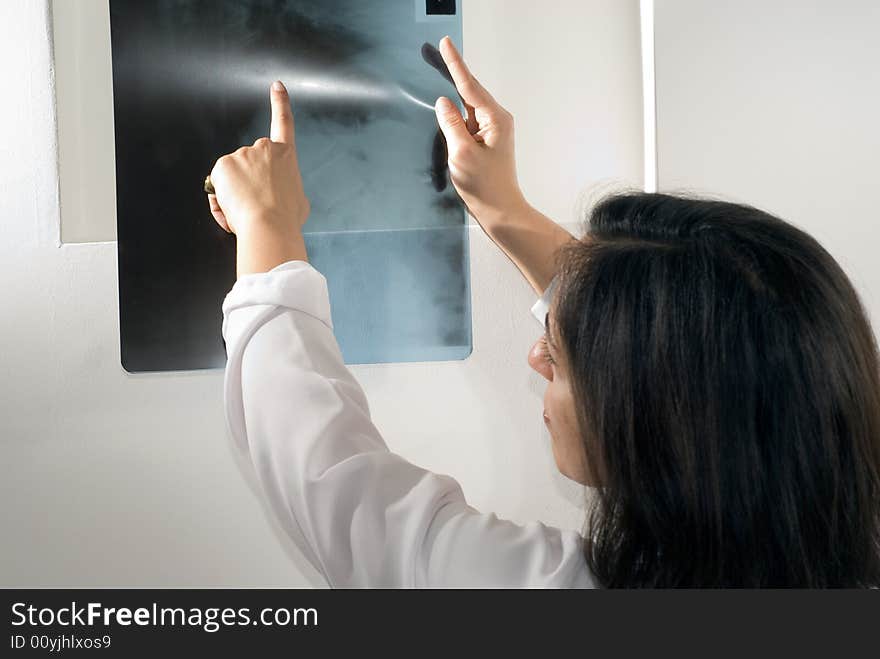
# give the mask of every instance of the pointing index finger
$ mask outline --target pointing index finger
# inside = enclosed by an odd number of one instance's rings
[[[440,51],[452,77],[458,91],[466,103],[475,107],[483,106],[494,103],[494,99],[484,87],[473,76],[450,38],[447,36],[440,40]]]
[[[270,141],[291,144],[294,142],[294,126],[293,115],[290,106],[290,101],[288,93],[284,85],[279,81],[275,81],[272,86],[270,92],[271,114]]]

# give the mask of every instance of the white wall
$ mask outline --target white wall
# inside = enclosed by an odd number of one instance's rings
[[[659,0],[656,4],[656,58],[658,167],[660,190],[688,188],[759,206],[807,230],[831,252],[853,280],[873,318],[875,330],[880,326],[880,263],[876,255],[880,229],[880,209],[877,205],[880,137],[880,4],[874,0],[739,0],[735,2],[707,2],[703,0]]]
[[[115,242],[60,245],[57,139],[48,13],[43,1],[6,0],[0,4],[0,69],[8,97],[0,106],[0,253],[3,351],[0,356],[0,521],[3,531],[0,572],[1,586],[276,586],[321,585],[320,579],[295,553],[264,508],[252,480],[241,475],[222,417],[222,372],[131,376],[120,369]],[[535,298],[524,279],[478,227],[471,228],[474,335],[474,353],[464,362],[359,366],[352,369],[365,388],[376,423],[391,446],[416,463],[458,477],[472,505],[521,522],[535,519],[576,529],[582,524],[581,491],[556,474],[541,415],[543,383],[526,365],[527,350],[541,330],[528,311]],[[575,222],[578,193],[597,178],[620,177],[641,185],[642,160],[639,24],[636,0],[470,1],[464,3],[464,51],[474,71],[517,118],[521,184],[535,205],[563,222]]]

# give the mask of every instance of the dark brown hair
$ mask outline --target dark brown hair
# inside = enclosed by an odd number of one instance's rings
[[[803,586],[880,586],[880,370],[875,339],[856,292],[835,260],[808,234],[756,208],[714,200],[640,193],[607,197],[590,213],[588,235],[562,249],[554,319],[571,369],[571,380],[589,468],[597,488],[587,522],[585,556],[596,577],[604,586]]]

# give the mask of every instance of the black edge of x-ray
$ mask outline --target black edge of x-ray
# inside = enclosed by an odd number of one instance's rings
[[[227,353],[221,333],[221,303],[235,281],[235,237],[221,230],[209,213],[202,183],[218,157],[269,133],[268,87],[280,77],[291,91],[304,186],[313,210],[303,230],[310,262],[327,278],[335,335],[347,364],[464,359],[472,349],[467,221],[464,208],[453,187],[447,184],[445,147],[438,153],[436,117],[425,102],[451,93],[446,81],[423,73],[418,57],[420,45],[449,33],[460,44],[461,16],[435,16],[423,23],[410,0],[364,3],[358,0],[162,0],[148,3],[110,0],[116,156],[118,266],[121,363],[128,372],[181,371],[224,367]]]

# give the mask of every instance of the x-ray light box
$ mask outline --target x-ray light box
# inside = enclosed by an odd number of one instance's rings
[[[440,94],[457,100],[456,89],[422,58],[422,44],[437,44],[446,33],[461,45],[460,5],[445,0],[388,0],[366,3],[353,0],[163,0],[148,3],[110,0],[121,355],[124,368],[131,372],[184,370],[223,367],[226,352],[220,334],[220,303],[235,280],[235,239],[215,225],[200,185],[217,158],[268,133],[268,86],[280,77],[291,91],[303,183],[313,211],[303,230],[310,261],[327,278],[336,335],[346,363],[456,360],[469,356],[472,347],[467,219],[445,169],[445,146],[438,132],[432,104]]]

